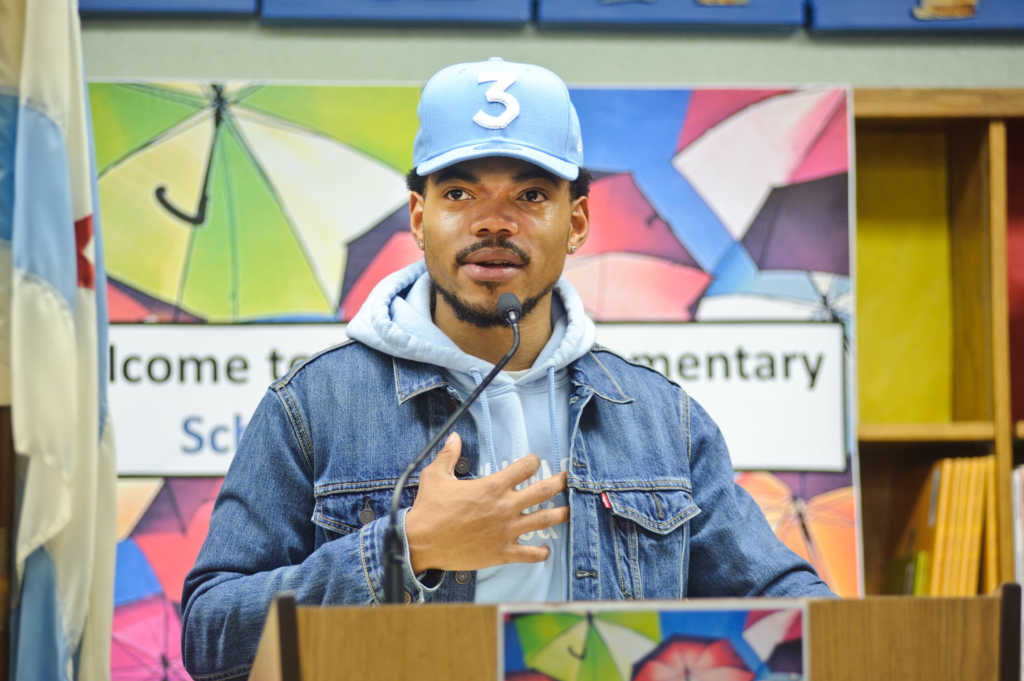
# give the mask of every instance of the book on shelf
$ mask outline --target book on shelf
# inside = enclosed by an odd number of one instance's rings
[[[979,585],[986,593],[995,588],[997,579],[995,547],[994,476],[994,455],[979,457],[944,458],[934,462],[924,483],[919,490],[897,548],[897,554],[891,561],[887,571],[885,588],[888,593],[920,595],[967,596],[979,593]]]

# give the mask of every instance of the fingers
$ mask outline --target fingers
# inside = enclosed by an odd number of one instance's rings
[[[569,519],[569,508],[565,506],[552,508],[541,509],[532,513],[523,515],[521,520],[516,523],[513,531],[517,537],[533,531],[546,529],[555,525],[567,522]]]
[[[533,546],[517,544],[514,543],[509,545],[504,553],[505,562],[516,562],[531,563],[544,562],[548,557],[550,549],[546,546]]]
[[[539,504],[550,499],[562,491],[566,489],[567,473],[563,472],[559,474],[536,482],[515,493],[516,504],[521,510]]]
[[[491,475],[494,481],[504,488],[512,488],[527,480],[535,474],[540,465],[540,459],[534,454],[528,454],[514,461],[505,468]]]
[[[455,467],[461,453],[461,438],[456,432],[452,432],[448,437],[443,447],[438,453],[430,466],[438,466],[449,475],[455,477]]]

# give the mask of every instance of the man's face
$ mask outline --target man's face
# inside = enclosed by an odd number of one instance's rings
[[[449,305],[460,319],[483,325],[493,322],[498,297],[505,292],[516,293],[528,313],[529,303],[544,302],[562,271],[567,252],[584,243],[589,225],[586,196],[571,200],[568,182],[527,162],[516,159],[493,157],[463,162],[434,173],[428,178],[423,196],[413,193],[410,198],[411,226],[414,237],[423,244],[428,271],[441,296],[437,304]]]

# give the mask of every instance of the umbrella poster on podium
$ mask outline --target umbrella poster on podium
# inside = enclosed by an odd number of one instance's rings
[[[110,402],[115,421],[120,473],[153,481],[153,495],[186,493],[204,498],[176,533],[123,537],[124,566],[148,567],[153,575],[120,592],[126,626],[142,613],[164,618],[177,607],[178,571],[165,565],[208,522],[210,485],[225,473],[250,414],[269,384],[313,354],[345,340],[345,326],[383,276],[423,257],[408,229],[408,192],[403,178],[411,166],[419,87],[407,85],[318,85],[180,81],[90,83],[107,266],[110,319]],[[592,172],[589,239],[566,263],[564,275],[579,292],[603,344],[674,379],[705,406],[710,405],[740,468],[736,481],[756,498],[778,535],[844,597],[861,593],[856,486],[855,323],[852,273],[850,92],[844,87],[818,85],[745,88],[572,87],[583,133],[585,166]],[[771,431],[783,436],[749,446],[749,433]],[[770,424],[758,404],[775,403]]]
[[[806,638],[807,614],[805,602],[762,599],[753,608],[750,601],[715,601],[711,606],[698,602],[615,605],[603,604],[587,609],[578,604],[548,607],[508,606],[499,608],[500,658],[497,678],[507,681],[569,681],[575,679],[599,679],[603,681],[663,681],[667,680],[750,681],[767,679],[806,680],[808,667]]]

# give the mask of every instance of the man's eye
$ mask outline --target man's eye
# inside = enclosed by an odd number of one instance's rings
[[[465,190],[457,188],[453,188],[448,190],[444,193],[444,197],[450,200],[456,201],[460,201],[465,200],[469,198],[469,194]]]
[[[546,195],[543,191],[536,189],[530,189],[523,192],[522,197],[525,201],[532,202],[540,202],[546,200]]]

